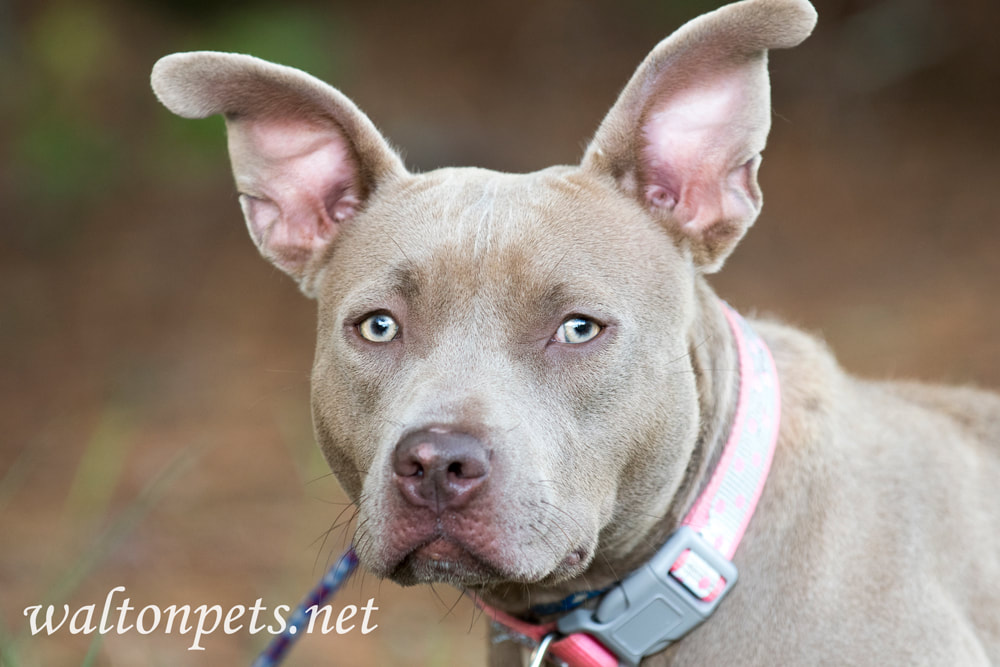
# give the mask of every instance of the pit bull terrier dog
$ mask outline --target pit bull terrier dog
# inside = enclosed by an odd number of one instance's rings
[[[470,592],[507,626],[496,635],[538,640],[553,628],[577,638],[565,618],[584,619],[610,659],[553,653],[570,664],[717,665],[974,665],[1000,662],[1000,397],[976,390],[859,380],[844,373],[820,341],[776,322],[743,321],[720,302],[703,277],[717,270],[759,214],[762,200],[756,177],[770,122],[767,50],[795,46],[810,34],[817,16],[806,0],[744,0],[695,19],[661,42],[642,63],[598,129],[580,164],[516,175],[462,167],[412,174],[366,116],[340,92],[300,71],[237,54],[201,52],[168,55],[153,68],[153,88],[167,108],[189,119],[224,113],[233,170],[249,232],[260,251],[318,302],[318,336],[311,386],[315,434],[331,467],[359,510],[354,546],[365,569],[404,584],[444,581]],[[695,512],[720,470],[766,469],[771,473],[746,494],[726,497],[745,513],[735,536],[686,542],[668,571],[645,575],[684,522],[697,528],[723,509],[724,497]],[[749,378],[745,347],[776,368],[770,424],[748,424],[743,404]],[[738,422],[746,432],[771,430],[773,449],[751,458],[727,452]],[[706,567],[698,583],[664,593],[684,558]],[[525,647],[513,640],[493,644],[491,665],[522,664]],[[703,624],[685,617],[721,592],[726,597]],[[620,617],[629,622],[603,634],[599,626]],[[533,635],[527,621],[545,621],[544,632]],[[636,584],[606,590],[631,575]],[[676,621],[682,637],[662,630]]]

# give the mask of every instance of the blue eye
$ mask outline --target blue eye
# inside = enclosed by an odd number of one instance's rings
[[[561,324],[555,333],[554,338],[556,342],[572,344],[579,344],[587,342],[595,338],[602,330],[601,325],[587,318],[575,317],[568,319]]]
[[[387,343],[396,338],[399,332],[399,326],[395,320],[389,315],[384,313],[377,313],[369,316],[358,325],[358,331],[363,338],[374,343]]]

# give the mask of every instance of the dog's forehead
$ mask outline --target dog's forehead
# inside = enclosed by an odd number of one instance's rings
[[[414,176],[392,195],[392,205],[398,212],[406,212],[415,228],[420,228],[422,239],[432,245],[441,242],[472,243],[471,250],[480,253],[497,244],[510,244],[531,236],[542,226],[553,224],[580,199],[586,197],[586,185],[575,178],[576,170],[569,167],[554,167],[542,171],[525,174],[511,174],[476,168],[445,168]]]
[[[360,291],[436,291],[454,298],[500,298],[500,294],[519,295],[522,299],[557,298],[559,291],[610,293],[636,281],[635,264],[660,266],[655,272],[666,279],[685,266],[667,234],[635,204],[615,193],[613,188],[574,167],[554,167],[530,174],[509,174],[474,168],[449,168],[412,176],[374,197],[363,218],[355,221],[327,263],[331,273],[362,276],[368,284]]]
[[[434,253],[453,247],[469,260],[482,263],[502,260],[503,256],[519,251],[538,259],[541,266],[549,266],[555,261],[575,255],[599,255],[609,263],[621,255],[647,248],[652,236],[658,243],[666,240],[663,230],[635,203],[619,195],[612,186],[575,167],[558,166],[526,174],[511,174],[476,168],[447,168],[412,177],[374,203],[370,222],[388,235],[415,261],[414,253]]]

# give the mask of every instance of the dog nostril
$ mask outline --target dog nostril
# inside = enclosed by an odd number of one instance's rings
[[[398,460],[394,466],[394,470],[396,474],[402,477],[422,477],[424,474],[424,467],[420,462],[414,459],[404,459],[402,460]]]
[[[472,481],[484,477],[488,474],[488,462],[475,457],[469,457],[451,461],[445,469],[446,474],[449,479]]]
[[[457,508],[471,500],[490,474],[490,452],[479,439],[464,433],[439,430],[427,429],[411,433],[400,440],[393,454],[392,467],[397,487],[408,502],[415,505]]]

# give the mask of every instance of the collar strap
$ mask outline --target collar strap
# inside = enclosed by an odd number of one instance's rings
[[[554,632],[560,637],[549,645],[547,655],[566,667],[635,667],[643,657],[663,650],[705,621],[737,580],[737,571],[731,560],[754,512],[768,474],[778,434],[780,419],[780,391],[776,366],[765,343],[736,311],[723,302],[721,306],[737,343],[741,385],[732,429],[712,478],[679,527],[649,561],[611,588],[603,597],[596,609],[576,609],[555,622],[542,625],[527,623],[480,602],[479,604],[502,630],[498,640],[513,639],[532,647]]]
[[[609,586],[601,589],[582,591],[575,592],[556,602],[540,604],[530,607],[526,615],[527,617],[537,619],[571,611],[583,605],[593,598],[601,596],[608,592],[613,586]]]

